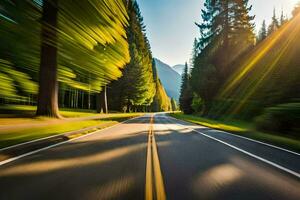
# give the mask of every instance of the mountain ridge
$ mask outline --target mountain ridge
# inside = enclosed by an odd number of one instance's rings
[[[176,71],[169,65],[162,61],[156,58],[154,58],[156,65],[157,71],[163,86],[165,89],[169,97],[174,98],[177,102],[180,94],[181,78],[180,74]]]

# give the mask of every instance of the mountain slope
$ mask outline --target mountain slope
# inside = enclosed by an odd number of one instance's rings
[[[184,70],[185,65],[181,64],[179,64],[174,66],[173,65],[173,70],[175,70],[178,74],[182,75]]]
[[[155,58],[155,61],[157,69],[158,74],[163,85],[169,97],[171,97],[177,100],[179,99],[181,82],[181,76],[174,70],[170,66]]]

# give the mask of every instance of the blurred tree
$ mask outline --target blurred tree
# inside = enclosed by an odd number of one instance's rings
[[[153,73],[152,54],[150,49],[150,45],[145,32],[145,27],[138,5],[136,1],[128,1],[129,26],[126,30],[129,44],[130,59],[131,57],[130,63],[128,63],[123,71],[123,76],[119,80],[114,82],[109,92],[109,98],[113,107],[117,110],[120,110],[129,112],[144,108],[150,106],[153,100],[155,93],[155,82],[153,78]]]
[[[258,42],[263,41],[267,36],[266,23],[264,19],[260,30],[258,36]]]
[[[173,98],[171,98],[171,101],[172,111],[177,111],[178,109],[176,100]]]
[[[278,30],[279,26],[279,22],[276,16],[276,11],[274,7],[273,12],[273,14],[271,23],[268,28],[268,35],[270,35],[274,32]]]
[[[283,9],[281,12],[280,21],[280,26],[283,26],[288,20],[289,19],[285,16],[284,15]]]
[[[52,117],[59,117],[58,106],[58,93],[57,70],[57,26],[58,0],[45,0],[43,3],[42,28],[42,33],[41,38],[42,42],[41,47],[41,60],[39,74],[39,91],[37,109],[37,115],[44,115]]]

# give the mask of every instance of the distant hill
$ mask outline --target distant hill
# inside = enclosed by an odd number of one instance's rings
[[[161,81],[169,97],[171,97],[177,100],[178,101],[180,93],[181,80],[181,76],[171,67],[165,63],[164,63],[158,59],[155,58],[155,61],[157,69],[158,74]]]
[[[173,68],[178,74],[182,75],[185,67],[186,66],[182,64],[178,64],[178,65],[173,66]]]

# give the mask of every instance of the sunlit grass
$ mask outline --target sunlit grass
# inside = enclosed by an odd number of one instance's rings
[[[265,142],[286,148],[299,152],[300,152],[300,139],[287,135],[280,135],[276,134],[259,132],[255,130],[254,125],[250,122],[239,121],[230,119],[230,121],[222,120],[214,120],[192,115],[185,115],[180,113],[171,114],[173,117],[207,127],[224,131],[240,135],[246,137]]]
[[[252,125],[245,122],[234,120],[227,121],[215,120],[205,118],[197,116],[180,114],[181,113],[177,113],[175,114],[171,114],[173,117],[191,122],[197,124],[208,127],[216,129],[218,129],[231,132],[245,132],[252,128],[251,127]]]
[[[0,114],[0,148],[32,140],[50,136],[81,129],[89,127],[97,126],[104,127],[112,125],[130,118],[135,117],[142,115],[142,113],[122,113],[100,114],[90,110],[70,109],[65,109],[59,112],[66,118],[64,119],[55,119],[44,117],[40,117],[36,118],[34,115],[36,108],[35,106],[15,105],[9,105],[5,106],[1,106],[0,110],[6,109],[10,111],[14,111],[18,114]],[[19,117],[19,113],[26,113],[25,117]],[[33,116],[28,118],[28,114]]]
[[[88,127],[93,126],[104,124],[110,125],[118,122],[114,121],[110,121],[90,120],[86,120],[88,121],[83,121],[69,122],[57,124],[52,124],[47,126],[37,127],[29,127],[17,130],[13,129],[8,129],[0,130],[0,148],[32,140],[49,136],[56,135],[62,133],[76,130]]]

